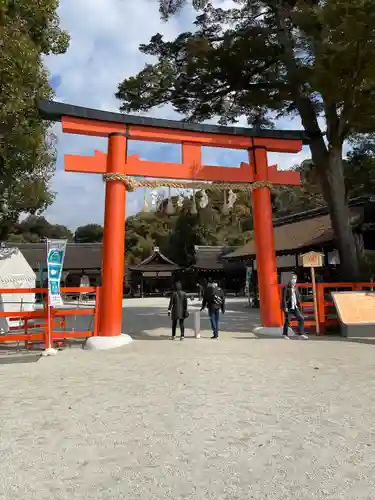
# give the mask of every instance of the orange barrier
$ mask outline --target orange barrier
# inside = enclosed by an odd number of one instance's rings
[[[339,323],[336,310],[330,294],[334,291],[350,291],[375,290],[375,283],[367,282],[361,283],[316,283],[319,329],[321,335],[325,335],[328,329],[337,329]],[[305,318],[305,325],[307,328],[311,327],[316,328],[316,324],[314,316],[314,307],[312,289],[312,283],[298,283],[297,286],[300,290],[302,301],[301,307]],[[292,327],[297,327],[297,322],[293,319],[290,323]],[[280,294],[285,285],[279,285],[280,290]],[[312,298],[308,300],[303,299],[307,295]]]
[[[30,348],[33,343],[43,343],[45,348],[52,345],[59,346],[67,339],[78,338],[85,338],[98,335],[98,323],[100,296],[100,287],[70,287],[61,289],[61,293],[77,294],[84,293],[91,293],[96,295],[95,307],[82,309],[77,308],[73,309],[60,309],[49,306],[47,301],[48,293],[48,288],[28,288],[0,289],[0,294],[7,294],[30,293],[43,295],[43,309],[32,311],[19,311],[15,312],[1,311],[0,316],[7,318],[11,321],[17,321],[21,323],[19,326],[11,326],[8,333],[4,335],[0,335],[0,343],[13,342],[25,342],[25,347]],[[83,331],[78,331],[54,330],[57,327],[66,329],[66,318],[72,316],[81,316],[84,315],[94,315],[93,330]]]
[[[327,331],[327,329],[336,328],[339,323],[335,307],[331,296],[331,292],[336,291],[367,291],[374,290],[375,286],[375,283],[367,282],[362,282],[360,283],[321,283],[317,284],[318,316],[321,334],[324,335]]]

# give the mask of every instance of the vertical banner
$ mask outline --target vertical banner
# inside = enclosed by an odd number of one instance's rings
[[[251,307],[253,306],[253,299],[250,292],[251,290],[251,282],[252,278],[253,268],[249,266],[247,266],[246,269],[246,274],[245,291],[245,295],[247,298],[248,302],[248,306]]]
[[[58,240],[47,240],[47,261],[48,283],[48,302],[49,306],[59,306],[63,305],[60,290],[60,284],[62,275],[63,265],[66,248],[67,240]]]
[[[245,290],[246,294],[248,294],[250,290],[250,285],[251,283],[253,270],[252,267],[248,266],[246,268],[246,279]]]

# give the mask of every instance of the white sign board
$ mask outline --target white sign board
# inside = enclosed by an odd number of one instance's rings
[[[308,252],[308,253],[301,255],[303,268],[304,267],[311,268],[319,267],[323,267],[323,262],[324,254],[317,252]]]
[[[324,260],[324,254],[317,252],[312,251],[305,254],[301,255],[303,267],[310,268],[312,284],[313,294],[314,310],[314,314],[316,330],[317,335],[321,334],[320,333],[319,321],[317,300],[316,287],[315,272],[315,268],[323,266]]]

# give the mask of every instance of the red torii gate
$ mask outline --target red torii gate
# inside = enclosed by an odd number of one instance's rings
[[[238,183],[264,183],[252,191],[253,215],[262,325],[266,327],[279,327],[281,321],[274,242],[270,188],[267,184],[300,186],[300,176],[298,172],[278,171],[276,166],[268,166],[267,152],[298,153],[302,148],[303,133],[298,131],[257,130],[246,128],[190,124],[182,122],[141,117],[96,110],[49,101],[40,101],[39,108],[42,117],[51,121],[61,121],[64,133],[104,137],[108,137],[108,154],[96,151],[93,156],[65,155],[65,170],[72,172],[107,174],[118,174],[140,177]],[[101,336],[114,337],[121,335],[122,315],[122,298],[124,271],[125,212],[126,186],[122,181],[113,179],[106,182],[103,253],[103,268],[101,313],[99,332]],[[127,140],[134,140],[182,144],[182,163],[158,162],[140,160],[138,155],[127,156]],[[249,163],[241,163],[240,168],[202,165],[202,146],[218,147],[245,150],[249,152]]]

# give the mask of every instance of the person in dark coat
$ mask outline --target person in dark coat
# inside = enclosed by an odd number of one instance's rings
[[[179,323],[180,331],[181,335],[179,340],[184,340],[184,322],[188,315],[188,302],[186,293],[182,289],[181,283],[177,282],[175,286],[176,290],[172,293],[169,304],[168,311],[168,315],[171,316],[172,322],[172,340],[174,340],[176,335],[177,323]]]
[[[213,334],[212,339],[217,339],[219,336],[219,322],[220,310],[224,315],[225,309],[225,296],[223,291],[214,281],[210,286],[207,287],[202,302],[201,311],[207,307],[212,329]]]
[[[297,319],[298,323],[298,331],[297,335],[301,338],[305,339],[309,338],[304,334],[304,318],[301,311],[301,297],[298,289],[296,285],[297,283],[297,277],[294,273],[288,283],[283,289],[281,304],[281,308],[284,313],[284,319],[283,334],[284,338],[289,339],[288,331],[290,322],[291,316],[293,316]]]

